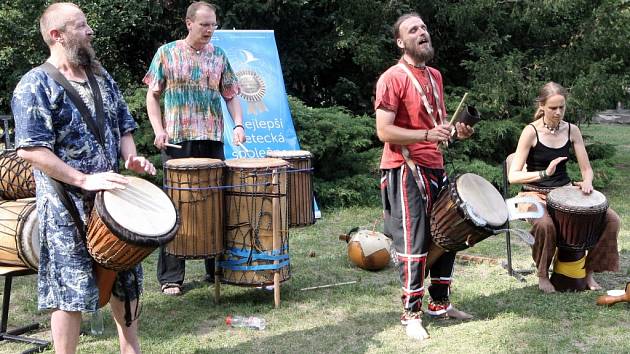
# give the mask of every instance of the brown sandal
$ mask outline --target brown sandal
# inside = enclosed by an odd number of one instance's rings
[[[176,283],[166,283],[161,286],[161,292],[166,295],[171,296],[177,296],[181,295],[182,291],[181,290],[181,285],[180,285]]]

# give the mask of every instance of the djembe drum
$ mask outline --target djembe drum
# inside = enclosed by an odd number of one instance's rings
[[[164,188],[173,201],[180,215],[181,223],[179,230],[175,237],[166,247],[166,252],[174,256],[182,258],[207,258],[223,252],[224,199],[223,192],[223,172],[225,163],[219,159],[201,158],[169,159],[164,166]]]
[[[98,192],[95,199],[94,206],[89,222],[87,236],[87,246],[91,255],[99,264],[108,269],[119,271],[130,269],[140,262],[158,247],[171,241],[177,232],[180,224],[179,216],[171,200],[160,188],[141,178],[126,176],[130,183],[126,185],[126,189],[117,189]]]
[[[579,291],[586,290],[586,271],[584,267],[586,251],[592,249],[598,241],[604,226],[608,204],[607,198],[601,193],[597,191],[587,194],[583,193],[579,187],[574,186],[558,187],[547,194],[547,209],[556,229],[558,251],[554,263],[554,269],[550,280],[557,291]]]
[[[37,215],[35,198],[30,198],[12,201],[0,201],[0,264],[19,266],[25,266],[34,270],[38,270],[40,249],[39,238],[39,224]]]
[[[32,172],[32,168],[30,164],[18,156],[15,150],[5,150],[0,153],[0,199],[13,200],[25,198],[35,197],[35,183]]]
[[[267,151],[267,157],[283,159],[290,164],[287,170],[287,203],[289,210],[289,226],[300,226],[311,225],[315,223],[315,209],[313,205],[313,156],[310,152],[303,150],[290,150],[286,151],[280,150]]]
[[[445,251],[459,251],[471,247],[477,243],[494,234],[504,226],[508,220],[508,209],[502,196],[493,185],[482,177],[471,173],[465,173],[455,178],[454,182],[449,184],[448,188],[443,189],[433,207],[430,222],[430,226],[433,242],[429,251],[427,262],[427,268]]]
[[[225,250],[221,267],[223,271],[222,281],[227,283],[248,286],[259,286],[274,285],[276,307],[279,305],[279,283],[290,279],[288,226],[286,192],[287,186],[287,162],[280,159],[262,158],[260,159],[239,159],[227,160],[225,201],[227,210],[226,221]]]

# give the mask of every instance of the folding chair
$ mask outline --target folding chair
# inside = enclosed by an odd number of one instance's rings
[[[512,265],[512,251],[511,240],[510,223],[509,218],[506,224],[506,229],[505,233],[506,237],[506,242],[507,262],[501,265],[508,271],[508,275],[513,276],[523,283],[525,280],[524,276],[532,273],[535,271],[532,269],[520,270],[515,270]],[[502,194],[504,199],[507,199],[508,197],[509,184],[508,177],[509,168],[513,158],[514,153],[512,153],[503,161],[502,165],[503,179]]]

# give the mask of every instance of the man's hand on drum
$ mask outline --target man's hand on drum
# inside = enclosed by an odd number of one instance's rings
[[[242,125],[238,125],[233,131],[233,141],[235,145],[238,145],[240,143],[244,143],[245,141],[244,127]]]
[[[168,141],[168,135],[163,129],[161,132],[156,134],[154,141],[154,145],[159,149],[162,150],[166,148],[164,144],[169,142]]]
[[[138,156],[129,156],[125,162],[125,168],[140,174],[147,173],[152,175],[156,175],[156,170],[152,163],[144,157]]]
[[[474,134],[474,128],[463,123],[459,122],[455,123],[455,128],[457,133],[456,135],[457,139],[462,140],[467,139]]]
[[[125,189],[129,182],[124,176],[110,171],[111,172],[105,172],[85,175],[83,182],[79,187],[85,190],[92,191],[106,190],[119,189]]]
[[[592,193],[593,189],[592,183],[584,181],[578,181],[574,183],[577,186],[581,189],[583,193],[588,194]]]

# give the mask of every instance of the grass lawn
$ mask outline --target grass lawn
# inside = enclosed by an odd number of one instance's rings
[[[452,289],[452,301],[476,317],[469,322],[425,319],[431,339],[423,343],[408,340],[398,320],[401,308],[397,271],[391,267],[378,272],[363,271],[351,265],[347,259],[345,242],[339,241],[338,236],[356,226],[371,228],[376,223],[379,227],[381,211],[377,208],[348,208],[326,212],[315,225],[291,230],[290,246],[292,278],[282,285],[281,308],[273,309],[273,293],[256,289],[223,285],[220,304],[213,303],[213,288],[203,282],[203,261],[188,261],[184,296],[168,297],[161,294],[155,277],[157,257],[155,253],[144,262],[145,282],[140,329],[141,343],[144,353],[314,353],[318,352],[349,353],[395,353],[406,352],[453,353],[576,353],[630,353],[630,305],[622,303],[609,308],[597,306],[594,300],[605,291],[543,295],[538,289],[535,274],[526,275],[523,282],[508,275],[499,264],[457,262]],[[630,126],[612,125],[591,125],[582,129],[599,140],[615,144],[618,150],[615,160],[620,175],[603,192],[622,219],[622,229],[619,237],[621,272],[596,274],[596,280],[606,289],[622,289],[630,278],[630,205],[626,197],[630,192],[625,176],[630,174]],[[35,276],[14,278],[9,328],[39,320],[45,327],[34,336],[50,339],[49,314],[37,312]],[[118,353],[117,338],[113,321],[106,315],[104,335],[98,337],[81,335],[79,350],[84,353]],[[505,238],[503,234],[488,239],[463,252],[505,261]],[[265,318],[268,326],[264,331],[228,328],[223,321],[228,314],[253,315]],[[515,268],[532,268],[529,247],[514,239],[513,253]],[[0,342],[0,353],[12,353],[27,349],[24,345]],[[351,281],[355,284],[303,291],[302,288]],[[89,333],[89,318],[86,314],[82,328]]]

